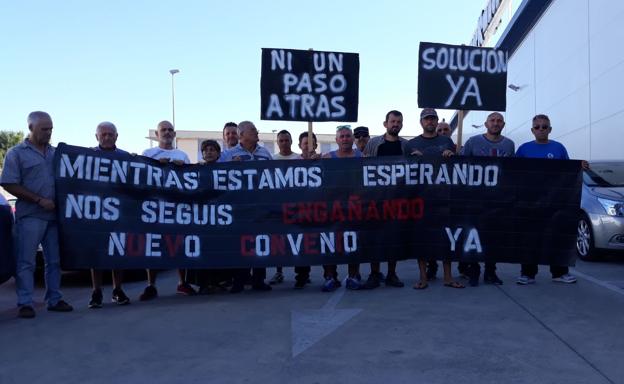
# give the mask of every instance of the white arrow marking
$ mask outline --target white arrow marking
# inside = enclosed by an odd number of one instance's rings
[[[346,291],[343,289],[338,289],[330,298],[320,310],[312,310],[292,311],[291,316],[292,354],[293,358],[306,350],[333,332],[342,325],[361,312],[363,309],[334,309]]]

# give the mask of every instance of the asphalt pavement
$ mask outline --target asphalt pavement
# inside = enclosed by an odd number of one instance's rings
[[[71,313],[46,312],[41,287],[36,290],[36,319],[17,319],[13,279],[0,286],[0,383],[409,383],[624,383],[624,256],[619,255],[602,262],[580,263],[571,271],[579,277],[578,284],[567,285],[551,282],[548,267],[541,266],[536,285],[522,286],[515,284],[519,265],[499,265],[499,275],[506,283],[501,286],[483,285],[458,289],[443,287],[440,277],[421,292],[410,288],[418,276],[417,261],[399,262],[398,274],[407,284],[405,288],[380,287],[376,290],[321,292],[321,268],[313,267],[312,284],[300,291],[293,290],[294,276],[291,268],[285,268],[286,281],[269,292],[218,293],[184,298],[175,294],[177,275],[174,271],[164,272],[158,279],[159,298],[149,302],[137,301],[145,283],[140,278],[124,284],[132,303],[125,307],[110,303],[110,284],[104,288],[105,304],[102,309],[87,309],[91,291],[87,273],[64,273],[64,296],[76,309]],[[362,265],[362,275],[368,276],[369,265]]]

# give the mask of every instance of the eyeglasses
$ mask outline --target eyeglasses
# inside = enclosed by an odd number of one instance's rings
[[[347,129],[351,130],[351,125],[340,125],[336,127],[336,131],[339,131],[343,129]]]
[[[541,129],[545,130],[550,128],[550,126],[548,125],[537,125],[532,127],[534,128],[532,129],[539,130],[537,129]]]

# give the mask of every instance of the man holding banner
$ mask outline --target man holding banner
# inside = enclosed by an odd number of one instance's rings
[[[157,125],[156,134],[158,141],[158,147],[150,148],[145,150],[142,155],[159,161],[165,164],[171,162],[177,165],[190,164],[190,159],[186,153],[174,147],[174,142],[176,134],[174,126],[168,121],[162,121]],[[140,296],[141,301],[151,300],[158,296],[157,290],[155,286],[156,281],[157,271],[149,269],[147,271],[148,285]],[[187,281],[186,270],[182,269],[178,269],[179,281],[177,288],[177,293],[184,295],[195,295],[196,291],[192,287]]]
[[[384,135],[372,138],[365,147],[364,155],[368,157],[385,156],[401,156],[408,153],[407,144],[407,140],[399,136],[401,130],[403,125],[403,114],[395,109],[387,113],[383,125],[387,129]],[[387,274],[385,278],[381,272],[381,267],[379,262],[375,262],[371,263],[371,272],[364,286],[368,289],[378,288],[383,280],[387,286],[399,287],[403,287],[404,283],[397,276],[396,271],[397,261],[389,260]]]
[[[553,140],[549,140],[549,135],[552,129],[549,117],[543,114],[539,114],[533,117],[531,130],[536,140],[521,144],[516,153],[516,157],[533,158],[560,159],[567,160],[569,159],[567,151],[561,143]],[[553,282],[565,283],[567,284],[576,283],[576,277],[570,274],[568,266],[552,265],[551,263],[550,268]],[[534,284],[538,268],[538,264],[522,264],[521,271],[521,275],[517,280],[517,284],[522,285]]]
[[[238,124],[238,130],[239,142],[237,145],[223,153],[219,161],[242,161],[265,160],[272,160],[272,156],[266,148],[258,145],[259,140],[258,131],[254,124],[250,121],[243,121]],[[252,283],[252,289],[262,291],[269,291],[273,288],[264,282],[266,275],[266,268],[253,268]],[[241,268],[235,270],[232,288],[230,290],[231,293],[239,293],[244,290],[244,286],[249,275],[249,268]]]
[[[408,141],[408,154],[418,156],[429,155],[442,156],[446,158],[450,157],[454,155],[454,144],[450,138],[446,136],[438,135],[436,131],[438,124],[438,115],[434,108],[426,108],[421,111],[420,118],[420,123],[423,129],[423,133]],[[425,258],[419,256],[418,260],[420,272],[420,280],[412,287],[415,289],[425,289],[428,285],[428,280],[434,279],[438,268],[437,261],[433,260],[428,262]],[[451,272],[451,261],[443,261],[444,277],[444,286],[454,288],[464,288],[463,285],[453,280]]]
[[[461,149],[460,154],[466,156],[510,157],[513,157],[515,152],[515,145],[513,141],[501,134],[505,124],[504,118],[501,113],[495,112],[489,114],[484,124],[487,130],[485,134],[472,136]],[[496,266],[495,262],[485,262],[484,277],[484,283],[489,284],[502,285],[503,281],[496,275]],[[479,282],[480,272],[479,264],[475,262],[468,265],[462,265],[460,269],[465,270],[469,277],[469,282],[471,286],[478,286]]]

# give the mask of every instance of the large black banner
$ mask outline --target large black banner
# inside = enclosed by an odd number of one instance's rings
[[[261,120],[314,121],[339,121],[354,122],[358,120],[359,55],[354,53],[311,51],[284,49],[262,48],[261,94]]]
[[[428,107],[448,109],[502,111],[506,110],[507,65],[508,61],[506,52],[489,48],[450,45],[425,42],[421,42],[419,50],[418,91],[418,105],[422,108]]]
[[[578,161],[457,157],[446,160],[426,156],[417,158],[395,157],[217,163],[213,165],[165,165],[144,157],[105,152],[60,144],[56,152],[56,186],[63,267],[67,269],[90,268],[183,268],[337,264],[418,257],[470,261],[484,260],[515,263],[568,264],[573,262],[580,195],[580,165]]]

